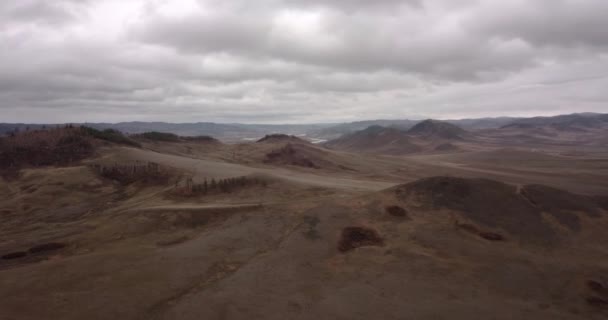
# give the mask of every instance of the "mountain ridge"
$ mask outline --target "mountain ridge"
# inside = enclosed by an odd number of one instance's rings
[[[113,129],[128,134],[136,134],[154,131],[170,133],[182,136],[198,136],[203,135],[212,136],[224,141],[257,140],[268,134],[279,133],[299,136],[317,140],[330,140],[335,139],[343,135],[365,129],[373,125],[379,125],[385,127],[391,127],[402,130],[408,130],[424,120],[397,119],[376,119],[342,123],[278,124],[251,124],[206,122],[174,123],[158,121],[151,122],[137,121],[112,123],[104,122],[90,123],[92,122],[72,123],[76,125],[84,125],[101,130],[106,129]],[[581,119],[590,123],[608,123],[608,114],[596,113],[576,113],[546,117],[514,117],[474,118],[443,120],[437,120],[458,126],[467,131],[472,131],[504,128],[513,124],[539,125],[543,123],[552,123],[563,126],[568,123],[566,119]],[[7,134],[16,130],[21,131],[68,125],[66,124],[59,124],[0,123],[0,135]]]

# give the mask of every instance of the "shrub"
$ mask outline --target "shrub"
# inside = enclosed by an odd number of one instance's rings
[[[171,175],[168,169],[153,162],[148,162],[146,163],[116,164],[107,166],[105,165],[96,164],[91,166],[100,176],[116,181],[124,185],[127,185],[136,182],[142,182],[150,184],[168,184]]]
[[[134,137],[141,138],[149,140],[157,141],[170,142],[176,142],[180,141],[180,137],[172,133],[168,133],[152,131],[153,132],[147,132],[136,135],[134,135]]]
[[[220,141],[210,136],[206,136],[202,135],[204,136],[183,136],[179,138],[186,141],[196,142],[211,143],[220,143]]]
[[[140,144],[125,136],[120,132],[116,130],[112,129],[106,129],[102,131],[86,126],[82,126],[81,129],[84,134],[92,137],[98,139],[119,144],[122,144],[131,146],[140,147]]]
[[[240,177],[222,179],[212,179],[209,181],[205,178],[202,183],[196,183],[190,178],[186,179],[185,186],[176,185],[174,192],[175,194],[184,195],[203,195],[223,193],[230,193],[246,187],[257,185],[265,187],[269,184],[265,180],[253,177],[242,176]]]

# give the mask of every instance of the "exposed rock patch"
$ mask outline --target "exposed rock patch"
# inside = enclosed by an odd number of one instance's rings
[[[63,243],[53,242],[33,246],[26,251],[16,251],[5,254],[0,257],[0,269],[7,268],[17,267],[22,266],[28,264],[39,262],[47,259],[53,254],[57,251],[64,249],[67,245]]]
[[[475,235],[486,240],[493,241],[504,241],[505,239],[503,236],[497,233],[485,231],[480,230],[479,228],[471,224],[465,224],[467,223],[461,224],[456,224],[458,228]]]
[[[26,256],[27,254],[27,252],[21,251],[17,252],[14,252],[6,254],[1,256],[1,259],[5,260],[9,260],[21,258]]]
[[[585,299],[587,303],[591,306],[598,308],[608,308],[608,284],[604,281],[595,279],[593,280],[587,280],[586,285],[588,292],[587,296]]]
[[[38,245],[30,248],[28,252],[32,254],[42,253],[46,252],[59,250],[65,248],[66,244],[62,243],[52,242],[51,243],[47,243]]]
[[[402,218],[406,218],[408,217],[408,213],[406,209],[405,209],[400,206],[395,205],[391,205],[386,207],[385,210],[389,215],[396,217]]]
[[[374,229],[363,227],[348,227],[343,229],[340,240],[338,244],[338,250],[342,252],[346,252],[354,249],[359,247],[368,246],[384,246],[384,240],[380,236]]]

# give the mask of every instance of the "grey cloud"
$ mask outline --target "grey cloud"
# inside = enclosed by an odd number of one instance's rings
[[[85,5],[87,1],[67,0],[46,1],[42,0],[22,0],[20,1],[7,1],[0,4],[0,26],[6,27],[15,24],[38,24],[54,26],[63,25],[71,22],[77,19],[77,7]]]
[[[166,6],[178,6],[172,1],[134,0],[130,3],[142,3],[122,21],[114,21],[113,11],[122,8],[123,1],[14,1],[0,2],[0,46],[9,50],[0,50],[0,108],[4,121],[49,121],[64,116],[72,121],[166,120],[171,121],[276,122],[302,122],[356,120],[361,118],[427,116],[438,118],[580,111],[602,111],[608,98],[605,90],[608,61],[605,56],[606,26],[601,16],[608,6],[599,0],[546,0],[497,2],[488,0],[364,1],[283,0],[247,1],[200,0],[198,8],[165,12]],[[116,33],[107,33],[105,27],[116,28]],[[98,10],[101,5],[111,5],[110,9]],[[86,18],[95,17],[95,24]]]
[[[243,18],[238,14],[227,15],[221,12],[216,15],[206,13],[171,19],[164,18],[151,19],[133,30],[133,37],[142,41],[170,47],[189,54],[209,54],[223,52],[259,59],[280,59],[294,63],[358,71],[396,70],[452,80],[474,79],[479,77],[481,73],[522,68],[531,64],[530,51],[524,46],[505,48],[512,40],[481,39],[472,37],[458,29],[448,30],[437,30],[431,25],[432,21],[422,21],[429,24],[428,28],[414,25],[398,16],[334,13],[318,13],[318,30],[311,34],[289,30],[290,21],[271,23],[269,12],[253,18]],[[416,14],[407,9],[403,9],[405,17]],[[305,19],[302,28],[311,27]],[[274,14],[280,17],[280,12]]]
[[[170,19],[160,17],[152,23],[145,25],[137,32],[142,40],[154,43],[162,43],[168,40],[170,44],[186,51],[203,52],[230,52],[234,48],[248,48],[254,52],[264,45],[265,36],[270,30],[270,26],[263,19],[257,20],[234,14],[220,14],[212,17],[193,15],[185,19]]]
[[[307,8],[328,8],[337,9],[348,12],[376,10],[390,11],[403,6],[416,7],[418,8],[422,6],[423,0],[379,0],[375,1],[363,0],[287,0],[284,4]]]
[[[608,46],[608,21],[604,15],[608,10],[608,2],[599,0],[580,0],[576,1],[566,0],[551,1],[547,0],[538,0],[526,2],[515,1],[499,5],[501,10],[496,10],[490,6],[485,7],[468,21],[472,30],[479,31],[487,36],[521,39],[535,45],[562,47],[591,46],[604,47]]]

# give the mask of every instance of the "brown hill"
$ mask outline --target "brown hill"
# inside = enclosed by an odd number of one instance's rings
[[[471,179],[448,177],[431,177],[396,187],[392,190],[400,200],[406,203],[415,203],[419,208],[436,209],[445,209],[459,213],[462,217],[482,226],[505,233],[520,240],[536,244],[553,245],[557,244],[561,238],[560,229],[565,229],[575,233],[580,231],[582,217],[595,218],[601,215],[605,205],[600,198],[574,194],[569,192],[541,185],[526,185],[519,188],[501,182],[485,179]]]
[[[584,146],[605,146],[605,138],[608,132],[608,121],[605,114],[573,114],[553,117],[541,117],[521,119],[498,129],[490,130],[479,133],[484,136],[489,137],[502,145],[524,145],[535,148],[552,148],[556,146],[566,146],[577,148]],[[577,150],[569,150],[569,153],[575,152]]]
[[[410,137],[403,131],[393,128],[387,128],[379,126],[371,126],[366,129],[342,137],[328,142],[324,145],[330,148],[335,149],[349,151],[386,154],[394,155],[398,155],[414,153],[423,150],[412,142]]]
[[[298,137],[292,135],[280,134],[271,134],[265,136],[257,141],[259,143],[278,143],[282,142],[301,143],[308,143],[308,142]]]
[[[279,165],[292,165],[310,168],[320,168],[320,162],[326,162],[322,160],[322,155],[320,150],[297,144],[288,143],[288,144],[280,148],[272,150],[271,152],[267,153],[263,163]]]
[[[595,129],[608,128],[608,117],[604,114],[571,114],[569,115],[563,115],[552,117],[538,117],[522,119],[516,121],[510,124],[500,127],[504,129],[515,128],[524,129],[543,128],[569,132],[580,132]]]
[[[608,132],[608,122],[603,121],[602,118],[592,118],[580,116],[572,117],[557,117],[560,121],[552,118],[546,119],[539,119],[531,118],[530,121],[520,121],[502,127],[498,129],[484,130],[476,133],[476,137],[480,138],[479,141],[488,142],[497,146],[504,147],[522,147],[547,150],[552,150],[553,153],[566,154],[577,154],[580,149],[584,147],[590,151],[601,152],[605,149]]]
[[[97,146],[103,143],[120,144],[132,146],[139,146],[139,144],[116,131],[110,129],[102,131],[86,127],[75,127],[70,125],[65,127],[26,131],[0,138],[0,175],[7,177],[17,175],[20,169],[26,167],[57,166],[71,165],[93,155]]]
[[[453,124],[441,121],[434,120],[428,119],[417,124],[406,132],[409,134],[415,136],[427,138],[438,138],[452,140],[459,140],[465,138],[468,133],[463,129]]]
[[[332,172],[351,171],[357,171],[350,166],[356,164],[351,162],[349,158],[341,154],[306,143],[306,144],[288,142],[285,144],[274,144],[272,149],[264,154],[262,161],[264,163],[279,166],[294,166],[315,169],[324,169]]]

